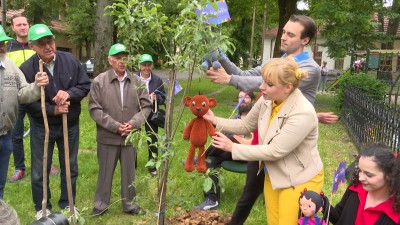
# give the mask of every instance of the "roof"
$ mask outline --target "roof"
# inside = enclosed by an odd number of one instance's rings
[[[386,34],[386,32],[388,27],[389,21],[388,16],[384,16],[384,24],[383,29]],[[400,36],[400,23],[397,29],[396,36]],[[375,13],[374,16],[374,21],[377,22],[378,22],[378,13]],[[379,29],[377,28],[374,30],[378,31]]]

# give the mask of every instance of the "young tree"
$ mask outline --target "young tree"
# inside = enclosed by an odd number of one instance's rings
[[[183,107],[182,103],[177,115],[178,121],[173,121],[174,101],[174,94],[176,78],[176,73],[178,69],[183,69],[188,71],[188,84],[185,90],[189,89],[195,67],[199,64],[205,53],[219,46],[226,49],[230,43],[227,37],[217,32],[213,32],[217,25],[206,23],[207,18],[211,15],[205,17],[201,14],[196,14],[195,10],[203,8],[210,1],[204,0],[199,1],[185,0],[181,0],[177,5],[178,16],[167,17],[159,10],[161,5],[150,1],[144,2],[137,0],[116,0],[114,4],[107,8],[111,11],[107,14],[116,18],[114,23],[118,29],[118,38],[128,47],[130,52],[141,52],[144,41],[150,39],[161,44],[165,52],[168,64],[170,68],[169,79],[169,86],[167,96],[166,107],[165,138],[158,138],[165,141],[158,145],[163,147],[162,152],[161,161],[157,166],[161,164],[159,181],[158,186],[158,219],[157,224],[164,224],[166,207],[166,201],[167,185],[170,157],[175,154],[171,146],[179,121],[183,112]]]

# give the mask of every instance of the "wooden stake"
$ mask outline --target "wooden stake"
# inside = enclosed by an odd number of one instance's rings
[[[44,86],[41,86],[41,109],[43,117],[44,124],[45,130],[44,151],[43,154],[43,185],[42,183],[43,189],[42,210],[42,217],[46,217],[47,201],[47,194],[48,196],[47,189],[47,175],[48,153],[49,133],[49,129],[46,110],[45,103],[45,91]],[[39,72],[43,72],[43,62],[40,58],[39,63]]]
[[[68,198],[70,210],[71,224],[74,225],[75,223],[74,219],[75,221],[74,214],[75,214],[73,198],[72,189],[71,179],[70,168],[69,148],[68,133],[68,129],[67,114],[63,113],[62,116],[63,128],[64,148],[65,162],[66,178],[67,186]]]

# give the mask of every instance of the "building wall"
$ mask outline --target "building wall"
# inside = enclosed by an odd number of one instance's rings
[[[70,42],[68,37],[67,36],[60,33],[56,33],[55,35],[56,43],[57,48],[64,48],[61,50],[67,51],[73,54],[77,57],[79,56],[79,54],[78,50],[75,46],[75,45]]]

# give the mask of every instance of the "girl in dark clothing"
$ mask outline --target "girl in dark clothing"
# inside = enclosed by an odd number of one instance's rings
[[[400,218],[400,164],[397,155],[385,146],[380,144],[373,144],[362,150],[356,160],[356,165],[351,182],[340,202],[335,207],[331,207],[329,220],[335,225],[394,225],[399,224]]]

